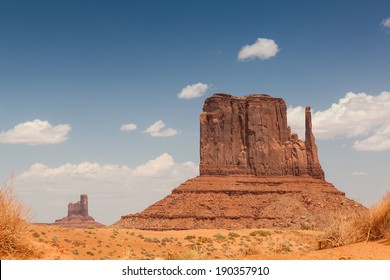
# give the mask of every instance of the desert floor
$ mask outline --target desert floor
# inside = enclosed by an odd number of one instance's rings
[[[335,248],[318,250],[319,242],[323,236],[323,232],[306,230],[281,230],[259,229],[227,230],[196,230],[174,231],[152,231],[108,228],[91,228],[87,229],[65,228],[53,226],[43,226],[33,225],[29,232],[41,259],[72,259],[79,260],[94,259],[98,260],[137,259],[269,259],[315,260],[320,259],[328,260],[351,259],[390,259],[390,241],[386,240],[364,243],[359,243]]]

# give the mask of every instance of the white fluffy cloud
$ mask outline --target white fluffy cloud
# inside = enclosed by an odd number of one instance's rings
[[[111,224],[120,219],[120,216],[141,211],[147,207],[170,193],[173,188],[178,186],[187,179],[198,175],[198,166],[191,161],[182,163],[175,162],[171,155],[165,153],[132,169],[128,165],[105,164],[86,162],[75,164],[67,163],[57,167],[50,167],[41,163],[35,163],[27,170],[14,178],[14,189],[18,196],[31,207],[33,221],[52,222],[67,215],[67,203],[79,200],[80,194],[87,194],[89,198],[89,212],[96,220],[107,224]]]
[[[243,46],[239,52],[238,56],[238,60],[242,61],[249,60],[256,58],[259,58],[263,60],[266,60],[276,55],[279,51],[278,46],[275,42],[274,40],[265,38],[258,38],[255,43],[251,45],[247,45]]]
[[[144,132],[149,134],[154,137],[168,137],[176,135],[180,133],[181,132],[177,130],[172,128],[168,128],[164,129],[166,125],[165,124],[162,120],[158,120],[146,129]]]
[[[180,93],[178,94],[178,98],[185,99],[190,99],[197,98],[202,96],[208,91],[209,87],[209,85],[202,83],[199,83],[195,84],[189,85],[182,89]]]
[[[382,21],[382,26],[388,28],[390,28],[390,18],[387,18]]]
[[[132,123],[127,123],[129,124],[124,124],[120,127],[120,131],[129,132],[137,129],[137,125],[136,125]]]
[[[132,172],[133,175],[138,176],[152,176],[156,174],[167,171],[170,168],[175,164],[173,159],[169,154],[165,153],[164,154],[160,156],[155,159],[151,160],[144,164],[139,166],[135,169]]]
[[[331,107],[323,111],[317,111],[312,113],[313,130],[316,138],[321,139],[344,138],[356,138],[353,148],[357,150],[366,151],[382,151],[390,149],[390,92],[383,92],[376,96],[363,93],[358,93],[348,92],[345,97],[340,99],[337,103],[332,104]],[[293,130],[303,137],[304,134],[304,121],[305,107],[288,107],[288,121]]]
[[[71,126],[68,124],[61,124],[56,126],[52,126],[48,121],[44,121],[37,119],[32,121],[28,121],[17,125],[13,128],[7,131],[0,132],[0,143],[21,144],[34,145],[51,144],[55,144],[63,142],[68,139],[68,134],[71,130]]]

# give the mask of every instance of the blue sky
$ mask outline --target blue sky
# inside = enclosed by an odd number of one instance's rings
[[[302,108],[308,104],[312,107],[314,128],[321,162],[328,180],[351,197],[369,206],[390,189],[389,163],[390,151],[390,68],[390,3],[385,1],[23,1],[0,1],[0,181],[5,183],[14,173],[14,191],[31,209],[33,221],[49,222],[65,216],[68,202],[77,200],[82,192],[90,196],[90,211],[96,220],[109,224],[115,222],[122,215],[139,211],[164,196],[186,179],[196,175],[199,162],[199,117],[204,99],[216,92],[227,92],[237,96],[263,92],[284,99],[289,107],[289,124],[302,136]],[[256,43],[265,38],[274,44],[274,49]],[[187,96],[198,96],[187,99],[177,97],[186,88]],[[123,132],[122,125],[134,124],[133,130]],[[239,53],[248,47],[241,60]],[[265,56],[257,54],[265,49]]]

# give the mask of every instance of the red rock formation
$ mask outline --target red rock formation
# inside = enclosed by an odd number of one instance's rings
[[[88,227],[104,227],[104,225],[95,221],[88,213],[88,195],[80,195],[80,201],[73,203],[72,202],[68,204],[68,215],[61,219],[55,221],[54,225],[65,227],[87,228]]]
[[[156,230],[208,228],[220,228],[235,229],[249,227],[292,228],[325,228],[332,223],[334,213],[344,210],[363,211],[363,206],[348,198],[324,179],[324,173],[320,165],[312,128],[310,107],[306,108],[306,126],[305,141],[300,140],[297,134],[292,134],[287,124],[287,112],[284,100],[261,94],[237,97],[226,94],[216,94],[205,100],[203,111],[200,116],[200,176],[189,180],[173,190],[170,195],[139,213],[124,216],[114,225],[120,227]]]
[[[81,195],[80,197],[80,201],[79,201],[75,203],[69,203],[68,206],[68,217],[73,216],[88,216],[88,196],[86,195]]]
[[[287,109],[284,100],[280,98],[273,98],[268,95],[259,94],[242,97],[236,97],[226,94],[216,94],[206,100],[200,118],[201,131],[200,138],[200,175],[230,175],[234,174],[253,175],[264,177],[274,176],[303,175],[309,175],[315,178],[324,179],[324,174],[318,160],[317,151],[311,127],[311,120],[310,107],[306,111],[306,138],[305,142],[298,139],[296,135],[291,135],[291,130],[287,123]]]
[[[324,173],[320,165],[318,157],[317,147],[315,143],[315,139],[313,134],[312,131],[311,112],[311,108],[310,107],[306,107],[305,112],[305,143],[307,158],[307,165],[308,173],[315,178],[319,178],[324,179]]]

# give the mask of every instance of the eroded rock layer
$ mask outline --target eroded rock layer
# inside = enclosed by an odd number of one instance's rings
[[[173,190],[171,194],[160,201],[150,206],[141,213],[123,216],[115,225],[120,227],[150,230],[172,230],[224,228],[224,229],[259,228],[323,229],[330,225],[333,221],[332,215],[342,210],[351,210],[356,211],[364,209],[361,205],[347,198],[331,184],[321,179],[315,179],[308,176],[296,176],[265,178],[250,175],[242,176],[233,175],[229,176],[200,176],[189,180]]]

